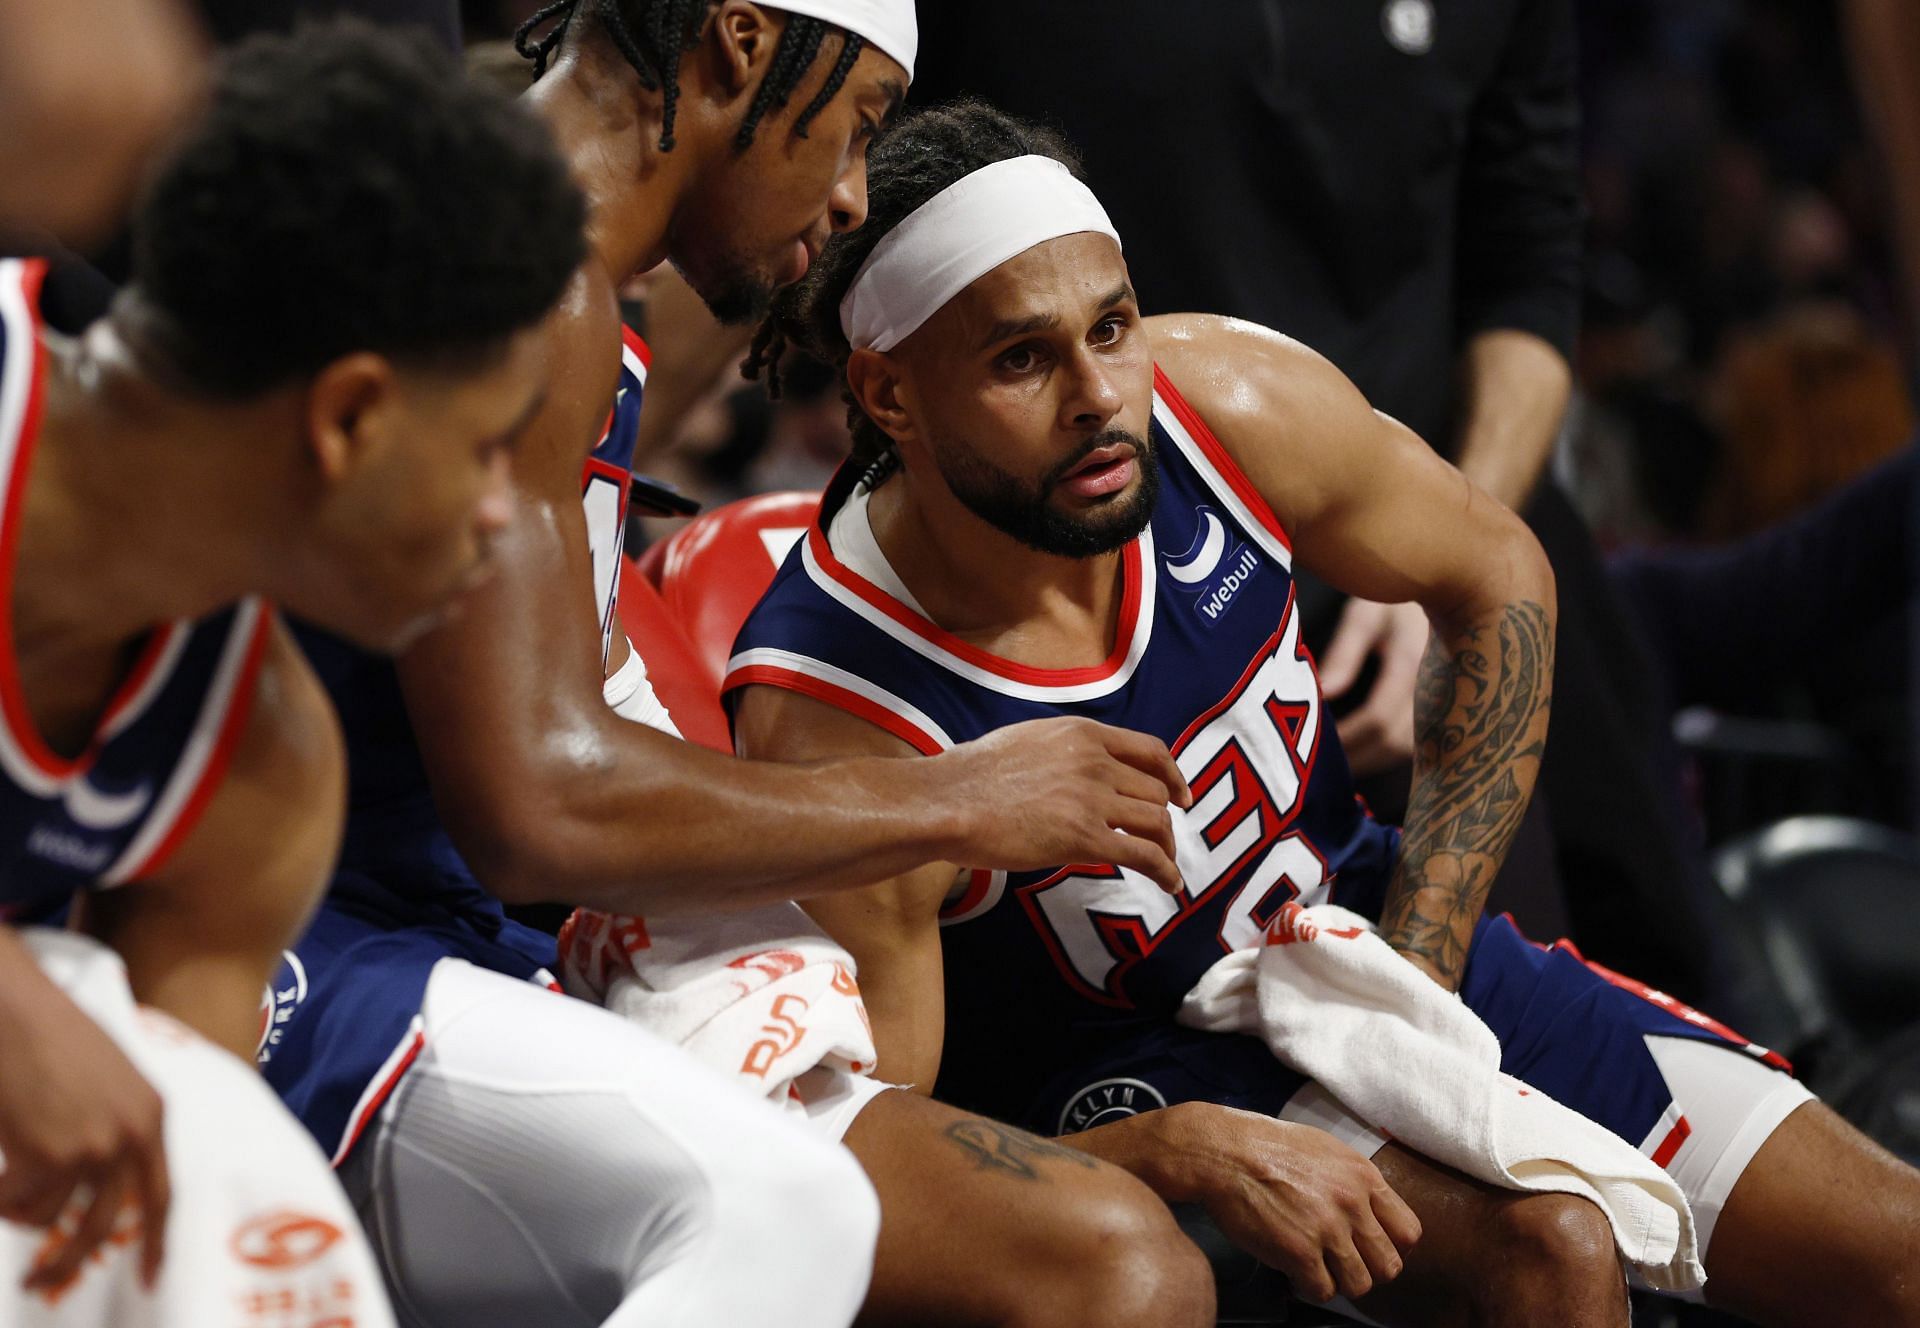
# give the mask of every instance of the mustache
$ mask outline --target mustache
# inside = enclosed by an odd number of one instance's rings
[[[1137,458],[1144,460],[1151,454],[1152,446],[1147,439],[1121,428],[1111,427],[1089,438],[1047,472],[1041,482],[1041,495],[1049,494],[1067,474],[1083,462],[1092,453],[1102,448],[1123,444],[1131,445]]]

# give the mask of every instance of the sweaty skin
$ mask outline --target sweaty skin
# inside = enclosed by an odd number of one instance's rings
[[[554,317],[555,365],[545,404],[528,429],[514,472],[518,521],[495,547],[497,574],[459,616],[402,656],[399,673],[441,816],[483,883],[508,902],[555,901],[619,912],[663,914],[738,908],[867,884],[936,860],[964,859],[1013,866],[1117,853],[1169,888],[1177,880],[1166,800],[1189,795],[1163,743],[1084,722],[1048,723],[1005,732],[908,769],[887,761],[836,758],[803,772],[706,751],[619,718],[603,703],[601,679],[627,657],[621,636],[603,670],[580,485],[581,465],[604,423],[619,369],[618,281],[669,256],[695,272],[711,265],[706,254],[684,262],[697,231],[681,218],[718,210],[734,194],[780,241],[780,254],[865,220],[865,142],[903,92],[904,71],[871,46],[801,139],[793,119],[823,85],[834,52],[825,50],[781,112],[767,115],[745,154],[733,148],[740,119],[767,68],[779,29],[766,10],[729,0],[682,64],[674,150],[658,152],[659,106],[607,40],[575,43],[530,93],[589,194],[591,254]]]
[[[876,490],[869,513],[888,560],[931,615],[973,645],[1042,668],[1101,659],[1114,633],[1116,558],[1070,563],[1026,550],[985,528],[938,484],[913,478],[930,418],[973,438],[1038,413],[1061,423],[1057,451],[1112,423],[1143,433],[1152,362],[1159,361],[1276,509],[1304,566],[1374,599],[1418,601],[1454,637],[1496,628],[1512,604],[1552,611],[1551,576],[1526,530],[1394,422],[1376,414],[1329,364],[1301,346],[1253,326],[1200,317],[1141,320],[1121,272],[1119,300],[1089,237],[1068,237],[1002,265],[924,327],[912,370],[891,377],[856,356],[849,373],[857,395],[901,447],[908,471]],[[1422,1227],[1414,1212],[1447,1210],[1456,1230],[1484,1235],[1551,1217],[1475,1188],[1465,1200],[1427,1164],[1390,1148],[1377,1167],[1318,1132],[1201,1103],[1092,1130],[1069,1141],[1134,1173],[1169,1200],[1200,1200],[1234,1238],[1288,1273],[1303,1296],[1360,1295],[1408,1270],[1394,1290],[1406,1303],[1463,1304],[1467,1281],[1412,1249]],[[938,1072],[944,1014],[937,912],[958,871],[949,864],[906,874],[869,891],[811,902],[809,909],[857,957],[885,1078],[928,1088]],[[757,686],[741,693],[736,738],[742,752],[799,761],[860,752],[911,758],[909,747],[875,727],[801,695]],[[1086,302],[1008,359],[991,338],[999,293],[1068,288]],[[1558,1279],[1551,1313],[1568,1312],[1567,1322],[1623,1323],[1624,1296],[1597,1293],[1583,1268]],[[986,558],[1004,574],[963,579],[955,573]],[[990,359],[997,366],[976,381],[962,370]],[[1023,470],[1041,474],[1048,457],[1030,456]],[[1422,1321],[1429,1311],[1407,1308],[1395,1321]],[[1476,850],[1495,856],[1505,846],[1487,839]],[[1049,366],[1028,383],[1030,360]]]

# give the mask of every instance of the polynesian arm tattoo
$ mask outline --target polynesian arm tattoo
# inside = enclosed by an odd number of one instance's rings
[[[1554,647],[1554,614],[1536,601],[1518,601],[1468,627],[1443,632],[1437,624],[1421,667],[1415,698],[1416,753],[1413,785],[1400,852],[1381,917],[1380,936],[1450,990],[1458,990],[1473,930],[1494,877],[1505,858],[1530,797],[1544,749],[1549,716]]]

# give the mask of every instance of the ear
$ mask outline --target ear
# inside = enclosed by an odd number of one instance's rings
[[[306,444],[326,486],[338,486],[378,450],[389,430],[388,422],[398,409],[398,382],[391,362],[371,352],[356,352],[326,365],[311,381],[305,403]]]
[[[750,0],[724,0],[711,19],[706,46],[711,56],[710,65],[718,87],[728,99],[740,96],[757,83],[770,63],[783,31],[783,22]]]
[[[876,425],[897,443],[910,441],[917,437],[917,430],[907,407],[913,396],[911,385],[904,379],[900,363],[886,354],[868,348],[853,351],[846,368],[848,387],[856,403]]]

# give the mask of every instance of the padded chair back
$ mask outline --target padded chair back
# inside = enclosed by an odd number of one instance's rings
[[[639,569],[656,586],[669,614],[680,624],[696,650],[710,695],[717,696],[736,634],[786,556],[818,514],[820,499],[818,492],[780,492],[729,503],[701,515],[642,555]]]
[[[1879,824],[1840,817],[1806,816],[1787,819],[1729,844],[1714,854],[1714,877],[1747,924],[1780,983],[1794,1021],[1790,1036],[1801,1040],[1838,1039],[1850,1043],[1873,1042],[1920,1020],[1920,842]],[[1792,1056],[1792,1043],[1778,1033],[1743,1030],[1765,1042],[1770,1035],[1786,1043],[1778,1048]]]
[[[656,692],[686,739],[723,751],[731,751],[729,728],[718,701],[718,678],[710,680],[702,653],[688,636],[677,613],[668,606],[655,586],[628,560],[623,561],[618,609],[623,628],[644,662]]]

